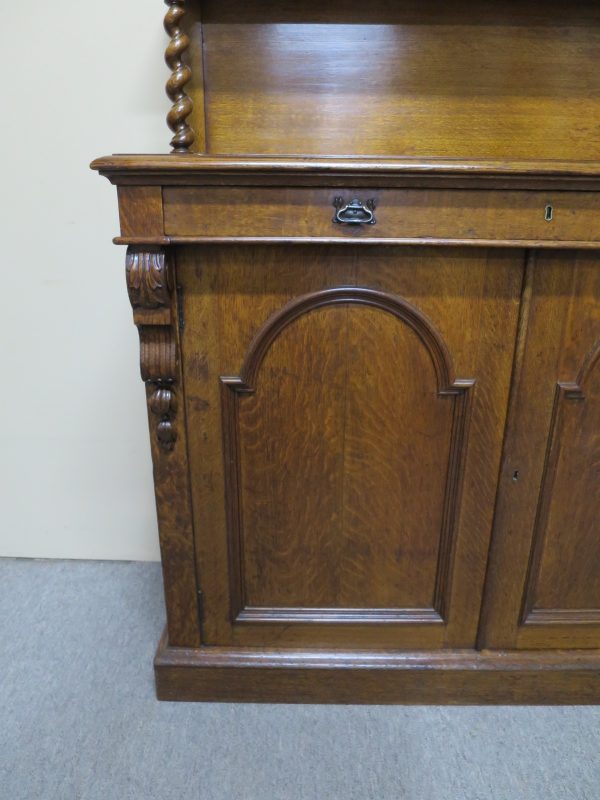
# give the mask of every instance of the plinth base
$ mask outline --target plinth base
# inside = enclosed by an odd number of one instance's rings
[[[289,650],[211,647],[193,649],[169,647],[165,633],[161,639],[155,661],[157,699],[173,701],[275,702],[288,703],[457,704],[600,704],[600,651],[485,651],[463,650],[436,652]]]

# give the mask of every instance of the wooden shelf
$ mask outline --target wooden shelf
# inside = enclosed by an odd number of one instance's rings
[[[193,74],[186,90],[194,106],[188,121],[197,138],[192,149],[206,153],[320,154],[499,159],[600,159],[600,72],[596,67],[600,45],[600,5],[594,0],[573,0],[569,2],[525,0],[471,2],[467,0],[404,2],[373,0],[361,8],[349,0],[338,0],[318,9],[308,2],[276,3],[269,0],[190,0],[183,23],[191,41],[186,58]]]

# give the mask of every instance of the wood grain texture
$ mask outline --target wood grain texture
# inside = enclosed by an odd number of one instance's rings
[[[229,525],[241,584],[234,588],[240,611],[253,606],[251,620],[259,621],[261,607],[270,620],[276,611],[283,622],[287,606],[298,621],[301,606],[307,610],[306,618],[316,622],[320,615],[312,609],[332,607],[355,622],[379,616],[387,608],[386,620],[413,618],[422,610],[441,622],[445,609],[468,418],[470,381],[453,381],[451,358],[435,329],[416,309],[391,295],[360,288],[329,289],[291,301],[265,323],[251,345],[239,378],[223,378],[223,425],[226,433],[226,506],[237,511]],[[260,389],[268,380],[274,391]],[[332,346],[329,352],[322,350],[324,340]],[[331,575],[331,563],[336,565],[335,581]],[[376,384],[382,405],[372,389]],[[407,327],[398,331],[398,320]]]
[[[499,492],[494,543],[490,558],[483,642],[490,647],[598,647],[600,643],[600,620],[597,575],[600,565],[597,537],[600,514],[598,459],[598,378],[595,366],[600,332],[600,277],[598,255],[572,252],[561,257],[549,253],[539,254],[531,270],[529,295],[517,368]]]
[[[600,159],[589,161],[559,159],[555,160],[504,158],[470,158],[456,159],[429,157],[304,157],[245,155],[182,155],[176,159],[163,155],[113,155],[95,159],[90,166],[117,184],[198,185],[220,184],[237,185],[312,185],[354,186],[358,184],[378,187],[396,185],[401,188],[406,185],[431,186],[518,188],[597,189],[600,175]]]
[[[594,241],[600,245],[600,195],[593,193],[480,191],[448,190],[404,190],[366,189],[356,186],[344,189],[256,188],[250,195],[247,188],[168,188],[164,190],[165,231],[168,236],[221,237],[225,238],[264,237],[324,237],[349,240],[403,238],[511,240]],[[363,204],[374,201],[376,224],[346,225],[333,223],[335,197],[341,194],[346,202],[357,197]],[[547,220],[548,208],[552,209],[552,220]]]
[[[194,132],[194,142],[189,151],[202,154],[207,152],[208,143],[207,136],[205,96],[204,41],[202,22],[202,3],[188,1],[186,7],[186,13],[182,20],[182,27],[188,38],[189,44],[186,53],[187,61],[191,68],[191,74],[190,79],[186,86],[186,92],[192,102],[192,109],[188,121]]]
[[[541,6],[533,0],[473,3],[457,0],[442,5],[434,0],[398,4],[377,0],[357,8],[350,2],[340,2],[318,11],[313,2],[292,2],[202,0],[206,84],[206,117],[210,150],[214,153],[419,155],[463,158],[496,157],[597,160],[600,156],[600,76],[594,66],[600,46],[600,10],[594,0],[578,0],[565,6],[555,0]]]
[[[160,237],[164,235],[163,205],[161,188],[156,186],[119,186],[118,191],[120,224],[121,234],[125,238],[136,237],[141,239],[142,244],[155,237]]]
[[[479,613],[471,597],[463,599],[464,613],[445,629],[439,623],[447,613],[450,620],[463,589],[452,586],[454,549],[471,537],[479,540],[474,561],[468,560],[469,590],[481,592],[499,449],[510,371],[510,351],[498,356],[495,331],[477,353],[464,337],[476,335],[464,318],[471,301],[480,314],[490,304],[514,334],[522,256],[493,257],[427,250],[412,252],[387,249],[328,251],[326,275],[321,274],[318,247],[284,252],[275,248],[204,248],[202,262],[196,262],[193,249],[180,251],[186,306],[186,329],[183,342],[186,388],[196,430],[189,431],[195,514],[204,536],[197,541],[205,601],[207,642],[268,642],[342,642],[440,646],[454,635],[473,642]],[[452,445],[466,435],[468,380],[453,385],[455,347],[462,360],[461,378],[477,381],[475,392],[497,392],[497,411],[475,399],[477,427],[484,425],[487,463],[469,466],[471,448],[466,451],[466,475],[478,471],[478,487],[471,483],[471,499],[460,500],[462,446]],[[477,511],[470,526],[452,534],[454,515],[480,503],[483,493],[490,506]],[[223,506],[245,534],[227,538]],[[298,622],[303,612],[311,627],[284,625],[286,607]],[[235,500],[228,503],[221,491],[228,470]],[[490,364],[489,389],[478,389],[484,361]],[[226,429],[225,454],[215,459],[219,430]],[[200,357],[187,349],[200,340],[208,344]],[[368,306],[392,295],[387,312]],[[222,420],[219,384],[225,387],[227,400]],[[429,318],[445,330],[428,336]],[[233,603],[223,591],[230,583],[233,574]],[[236,626],[229,622],[246,606]],[[386,292],[372,291],[383,280]],[[422,343],[426,337],[437,358]],[[287,323],[274,335],[282,318]],[[239,401],[238,417],[231,413]]]
[[[170,647],[163,635],[155,660],[157,695],[161,700],[213,701],[240,702],[458,704],[570,704],[597,703],[600,697],[600,663],[598,654],[583,651],[515,652],[477,652],[472,650],[402,653],[395,651],[366,652],[331,650],[234,649],[218,647],[191,649]]]
[[[596,370],[600,354],[600,337],[587,357],[575,382],[558,382],[548,440],[548,449],[540,493],[534,533],[534,550],[532,554],[524,613],[524,624],[538,622],[542,613],[545,622],[552,622],[552,614],[560,623],[562,614],[566,613],[570,622],[576,623],[578,612],[583,622],[588,621],[600,625],[600,486],[600,370]]]

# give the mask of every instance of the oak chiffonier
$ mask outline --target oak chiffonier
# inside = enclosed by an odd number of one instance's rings
[[[128,290],[141,343],[141,371],[146,389],[168,622],[154,664],[159,699],[311,702],[600,703],[600,4],[592,0],[481,0],[388,0],[313,2],[304,0],[167,0],[171,154],[101,157],[92,166],[117,186]]]

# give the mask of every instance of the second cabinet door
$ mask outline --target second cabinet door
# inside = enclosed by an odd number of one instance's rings
[[[529,259],[507,433],[486,598],[482,644],[494,648],[600,648],[600,255],[596,252],[544,252]]]
[[[382,647],[417,649],[473,647],[476,640],[514,351],[524,258],[523,251],[355,246],[332,247],[210,246],[179,249],[176,268],[186,314],[182,345],[199,580],[204,596],[203,641],[207,644],[259,646]]]

